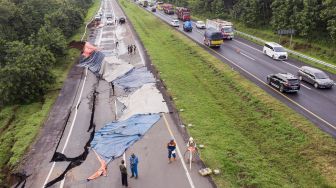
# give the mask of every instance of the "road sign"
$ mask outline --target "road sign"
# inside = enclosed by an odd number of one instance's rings
[[[277,31],[278,35],[291,35],[295,34],[295,30],[293,29],[281,29]]]

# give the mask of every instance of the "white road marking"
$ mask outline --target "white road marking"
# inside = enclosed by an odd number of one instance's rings
[[[255,59],[249,56],[242,52],[240,52],[240,54],[254,61],[257,61]]]
[[[176,141],[176,149],[181,162],[186,174],[188,180],[191,188],[195,188],[194,184],[192,180],[186,165],[184,161],[184,159],[181,153],[178,145]],[[169,132],[171,137],[175,140],[176,140],[174,136],[167,120],[164,113],[162,113],[162,116],[165,122],[165,124]]]
[[[310,90],[311,90],[311,88],[303,84],[299,84],[302,86]]]
[[[286,61],[281,61],[289,65],[298,69],[299,69],[299,67],[292,64]]]
[[[126,156],[125,152],[126,154],[126,150],[123,154],[123,158],[125,167],[127,166],[126,160]]]
[[[262,50],[260,50],[251,46],[241,42],[235,39],[232,40],[236,42],[237,42],[246,46],[257,51],[262,52]]]

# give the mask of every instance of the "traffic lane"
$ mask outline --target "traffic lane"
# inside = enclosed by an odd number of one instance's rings
[[[319,99],[321,95],[317,94],[316,90],[312,90],[309,86],[303,85],[302,90],[301,88],[300,94],[306,92],[312,91],[316,92],[312,94],[302,95],[299,101],[297,96],[289,95],[289,99],[290,98],[299,103],[301,102],[301,105],[306,106],[306,110],[308,110],[324,120],[326,120],[327,124],[322,121],[322,123],[330,127],[333,133],[335,132],[333,124],[334,124],[334,119],[332,114],[329,113],[331,109],[333,113],[335,105],[332,105],[333,103],[329,98]],[[251,65],[249,71],[254,72],[254,75],[259,74],[257,77],[261,79],[266,79],[267,74],[275,73],[274,70],[278,70],[278,72],[289,72],[295,74],[294,70],[289,66],[285,66],[284,64],[280,64],[280,66],[275,66],[267,71],[260,71],[260,68],[264,68],[261,66],[256,66],[252,63],[249,62],[239,65],[245,68],[246,65]],[[237,58],[237,56],[232,56],[233,53],[219,48],[220,53],[224,54],[225,57],[229,57],[230,61],[235,58],[234,62],[242,62],[241,57]],[[188,36],[201,43],[202,43],[201,36],[196,35],[191,32]],[[264,59],[267,56],[261,53],[258,58]],[[164,14],[158,14],[162,17],[166,17],[165,20],[170,20]],[[312,107],[313,103],[309,101],[317,101],[318,100],[319,105],[314,104]],[[310,119],[316,117],[309,115]],[[268,66],[273,66],[267,62],[267,63]],[[303,91],[305,87],[308,91]],[[326,108],[323,106],[325,105],[329,106]],[[332,124],[331,127],[328,123]],[[252,68],[255,71],[251,71]],[[178,29],[181,30],[181,28]],[[329,103],[332,102],[332,104]]]

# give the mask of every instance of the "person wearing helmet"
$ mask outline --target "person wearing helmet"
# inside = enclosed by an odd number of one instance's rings
[[[174,140],[175,139],[171,139],[169,143],[167,144],[168,154],[169,163],[173,162],[172,161],[171,158],[173,157],[175,161],[176,159],[176,144]]]
[[[187,146],[188,148],[191,147],[195,149],[197,148],[196,144],[193,138],[194,137],[190,137],[188,141]]]

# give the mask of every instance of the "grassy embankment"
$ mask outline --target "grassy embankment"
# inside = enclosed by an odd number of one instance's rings
[[[199,144],[204,144],[206,148],[201,150],[202,158],[209,167],[221,169],[221,174],[213,177],[218,187],[326,187],[336,186],[336,166],[335,162],[336,154],[335,148],[336,144],[335,140],[318,129],[310,122],[235,72],[231,68],[214,57],[185,36],[165,24],[154,16],[126,0],[120,0],[121,4],[142,40],[153,63],[161,73],[161,78],[165,80],[169,94],[176,98],[174,102],[178,109],[185,109],[180,114],[185,124],[193,124],[193,128],[188,128],[188,132],[194,137]]]
[[[268,41],[273,41],[281,44],[287,48],[325,62],[331,64],[336,65],[336,45],[324,39],[315,39],[311,41],[303,38],[294,36],[292,41],[292,45],[290,47],[290,36],[284,36],[278,37],[280,36],[276,34],[269,28],[251,28],[246,26],[238,21],[234,21],[234,25],[237,30],[254,36],[262,39]],[[336,70],[332,68],[319,64],[292,54],[288,54],[293,58],[297,59],[311,65],[322,69],[332,73],[336,74]],[[265,45],[258,41],[243,35],[235,34],[240,37],[244,38],[253,42],[260,45]],[[193,14],[193,19],[198,20],[206,20],[208,17]]]
[[[7,106],[0,110],[0,185],[3,185],[3,181],[8,170],[15,168],[30,145],[35,139],[48,115],[48,114],[60,91],[70,69],[78,56],[78,50],[70,49],[67,56],[62,59],[59,59],[55,67],[52,71],[56,77],[56,83],[51,87],[49,92],[46,94],[44,102],[37,102],[26,105],[17,105]],[[89,10],[85,18],[85,22],[90,21],[99,8],[100,4],[100,0],[96,0]],[[70,40],[80,40],[85,28],[85,23]]]

